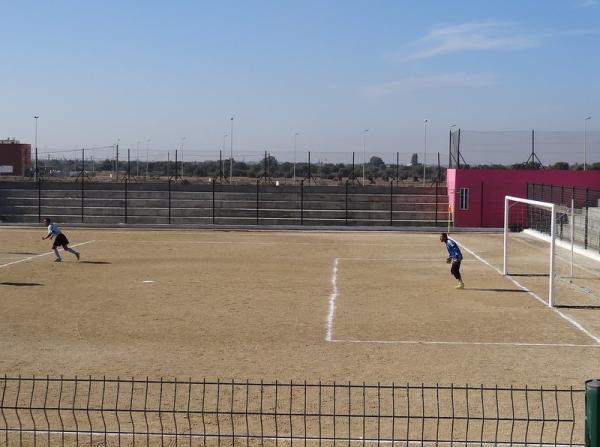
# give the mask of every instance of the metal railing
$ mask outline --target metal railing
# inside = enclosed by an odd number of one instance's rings
[[[584,389],[550,387],[514,387],[458,385],[366,384],[311,382],[215,381],[128,379],[117,378],[5,377],[0,380],[0,445],[12,446],[35,445],[204,446],[299,445],[378,445],[402,446],[417,445],[502,445],[571,446],[584,444]]]

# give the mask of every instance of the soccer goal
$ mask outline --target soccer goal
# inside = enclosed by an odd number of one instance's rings
[[[548,276],[547,289],[541,288],[544,292],[542,296],[548,306],[553,307],[555,300],[554,291],[556,246],[557,208],[556,204],[508,196],[506,196],[504,205],[503,274],[533,278],[543,278]],[[528,231],[536,231],[548,236],[547,240],[540,239],[536,244],[522,240],[519,247],[512,248],[513,234],[522,234]],[[538,284],[543,279],[537,279]]]

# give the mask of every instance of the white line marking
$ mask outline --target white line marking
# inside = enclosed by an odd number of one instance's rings
[[[577,321],[573,318],[565,314],[557,309],[553,307],[549,308],[556,313],[562,318],[570,323],[575,327],[592,339],[600,346],[600,337],[596,336],[586,329]],[[546,306],[548,306],[547,302],[532,291],[523,286],[511,276],[507,275],[505,277],[518,287],[526,292]],[[502,271],[497,268],[484,259],[477,255],[477,254],[462,243],[460,244],[463,248],[477,259],[491,268],[503,277]]]
[[[332,291],[329,297],[329,313],[328,311],[326,330],[327,328],[326,337],[326,341],[332,341],[333,322],[337,295],[338,295],[337,280],[338,265],[340,258],[335,258],[333,265],[331,282],[332,284]]]
[[[120,433],[102,431],[80,430],[76,432],[72,431],[49,430],[44,428],[36,429],[0,428],[0,433],[17,433],[30,434],[43,436],[48,435],[59,435],[73,438],[77,436],[84,437],[105,438],[131,438],[135,436],[154,438],[160,437],[173,439],[188,438],[201,438],[220,439],[219,435],[215,434],[195,433],[190,433],[186,431],[157,433],[158,432],[140,431],[133,433],[124,432]],[[523,442],[498,441],[494,442],[486,441],[481,442],[477,441],[458,442],[457,440],[450,441],[442,440],[435,441],[401,440],[397,439],[393,440],[359,436],[349,438],[340,436],[334,442],[339,443],[364,444],[391,445],[398,444],[420,446],[430,446],[459,444],[464,445],[493,447],[502,446],[525,447]],[[320,445],[332,441],[330,438],[325,438],[302,436],[279,436],[261,437],[257,435],[242,436],[242,435],[232,437],[227,434],[227,439],[254,440],[285,441],[293,445],[294,441]],[[554,447],[569,447],[577,446],[581,444],[553,444]]]
[[[49,252],[41,254],[32,256],[15,261],[0,265],[0,268],[9,266],[24,262],[40,257],[46,256],[54,253],[52,252]],[[89,240],[91,241],[88,241],[72,245],[69,245],[72,247],[76,247],[87,244],[95,242],[94,240]]]
[[[327,340],[335,343],[364,343],[387,344],[412,345],[449,345],[468,346],[472,345],[489,346],[500,346],[523,347],[575,347],[596,348],[600,348],[600,345],[593,344],[549,343],[506,342],[480,342],[446,341],[434,341],[412,340],[366,340],[344,339],[333,339],[331,340]]]
[[[348,257],[341,257],[337,259],[348,261],[385,261],[408,262],[438,262],[442,265],[445,265],[443,257],[431,258],[378,258]],[[463,258],[463,262],[478,262],[475,260],[464,260]]]
[[[125,243],[146,243],[174,243],[210,245],[214,244],[221,245],[250,245],[273,246],[278,246],[283,243],[287,245],[307,245],[314,246],[316,242],[286,242],[288,241],[274,242],[246,241],[209,241],[187,240],[152,239],[154,240],[131,240],[119,241],[120,244]],[[432,245],[429,244],[379,243],[363,243],[359,242],[353,243],[346,243],[334,241],[329,242],[325,241],[318,241],[319,244],[324,245],[345,246],[349,246],[353,247],[358,246],[365,246],[369,247],[376,246],[388,247],[392,246],[397,248],[410,247],[424,247]]]
[[[151,280],[144,280],[143,283],[154,283],[157,281]]]

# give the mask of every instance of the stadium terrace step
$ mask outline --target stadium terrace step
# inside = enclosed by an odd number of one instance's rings
[[[170,193],[167,184],[128,184],[126,192],[124,183],[85,183],[83,192],[80,183],[41,182],[39,192],[36,183],[0,182],[0,222],[37,223],[40,217],[49,216],[61,223],[82,223],[109,225],[130,224],[162,225],[167,223],[198,225],[212,224],[251,225],[258,221],[262,225],[356,225],[367,226],[380,225],[389,226],[391,217],[393,226],[423,226],[446,225],[448,202],[446,188],[390,187],[321,187],[317,186],[277,187],[269,185],[259,185],[257,198],[257,185],[243,186],[217,185],[207,185],[187,185],[172,183]]]

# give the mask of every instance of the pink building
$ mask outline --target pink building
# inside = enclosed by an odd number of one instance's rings
[[[454,213],[455,227],[478,227],[499,228],[503,226],[503,219],[504,197],[508,195],[525,198],[527,194],[527,185],[531,183],[568,187],[600,189],[600,171],[537,170],[485,169],[447,169],[447,178],[449,203]]]

